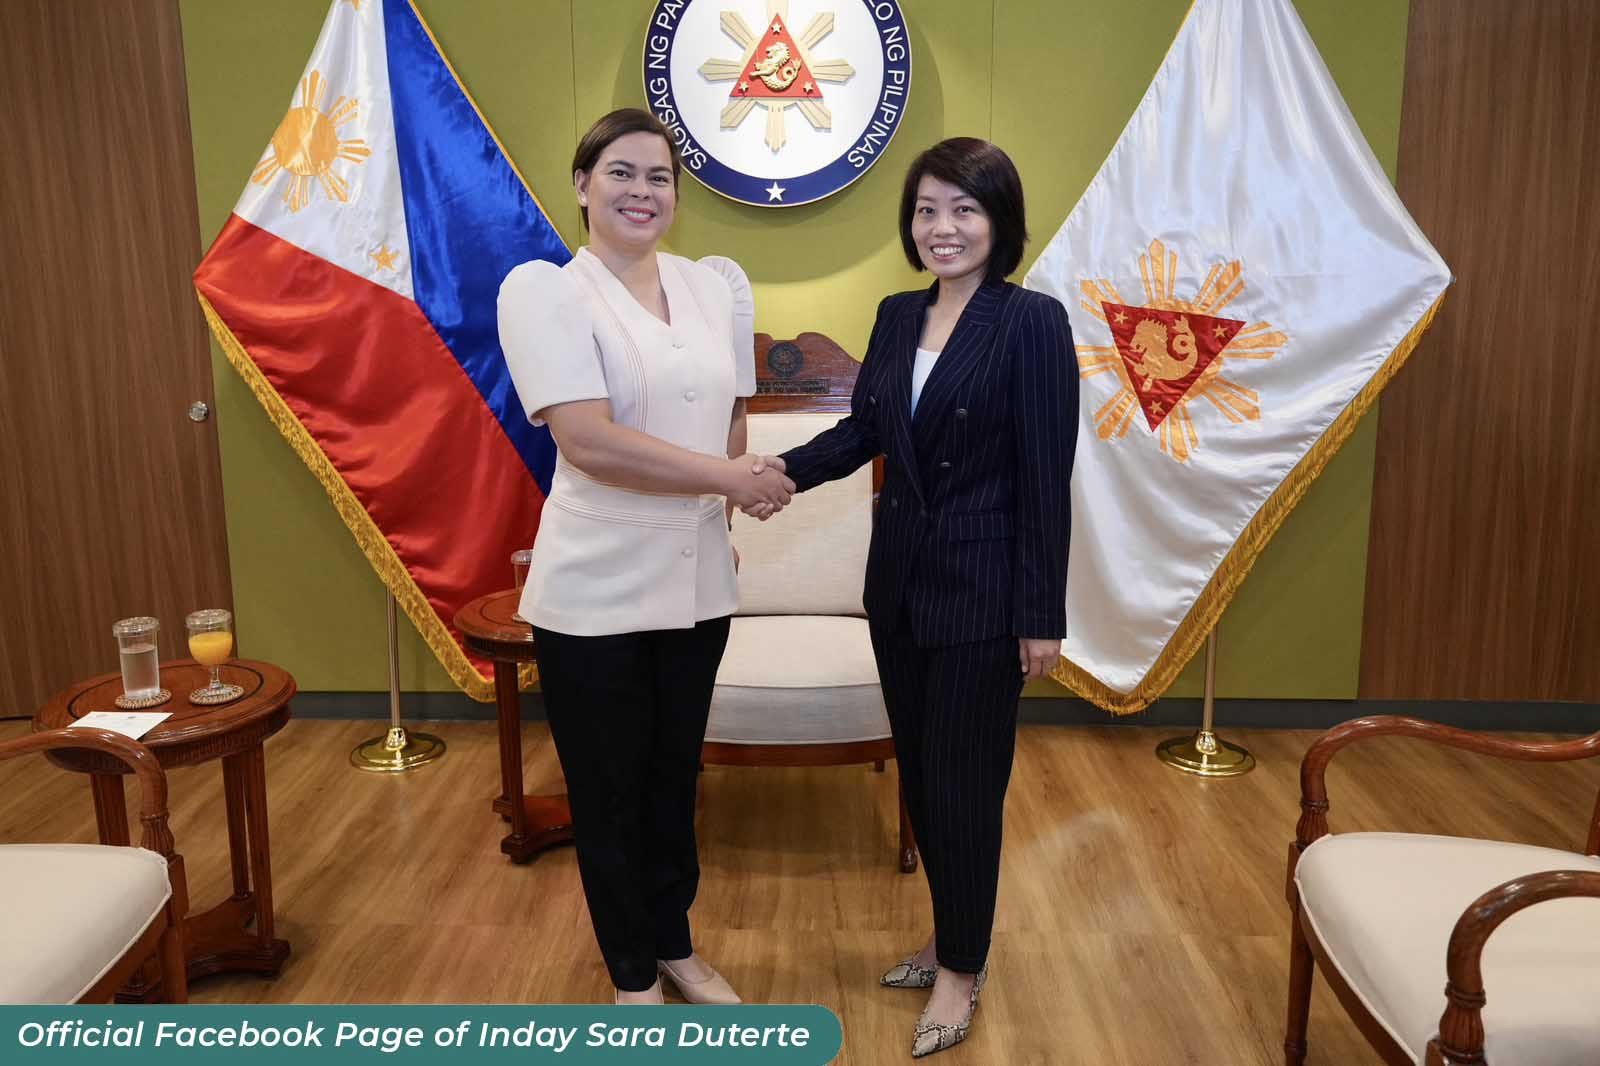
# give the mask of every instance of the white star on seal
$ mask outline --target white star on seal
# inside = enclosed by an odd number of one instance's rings
[[[774,201],[781,201],[786,188],[778,185],[775,180],[772,185],[764,190],[769,196],[769,202]]]

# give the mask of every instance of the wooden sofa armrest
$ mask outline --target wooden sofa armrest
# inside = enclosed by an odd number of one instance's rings
[[[140,784],[140,802],[139,815],[142,826],[140,846],[164,856],[171,865],[177,858],[168,820],[166,775],[153,752],[145,746],[120,734],[101,729],[70,728],[42,732],[0,743],[0,761],[32,753],[65,749],[88,749],[114,758],[130,767]]]
[[[1450,937],[1447,954],[1447,1006],[1441,1018],[1438,1034],[1428,1043],[1426,1066],[1463,1066],[1484,1063],[1484,1031],[1481,1012],[1486,1000],[1481,973],[1481,955],[1487,939],[1506,919],[1530,906],[1558,898],[1600,897],[1600,873],[1589,871],[1549,871],[1527,875],[1499,885],[1476,899],[1459,918]]]
[[[1459,729],[1424,720],[1400,716],[1371,716],[1347,721],[1329,730],[1314,742],[1301,762],[1301,811],[1296,829],[1295,852],[1300,852],[1329,832],[1327,821],[1329,805],[1325,781],[1327,767],[1333,756],[1349,744],[1379,736],[1407,736],[1455,748],[1506,759],[1541,762],[1573,761],[1600,755],[1600,733],[1558,742],[1534,742],[1520,741]],[[1600,804],[1589,827],[1586,852],[1593,855],[1600,847]]]

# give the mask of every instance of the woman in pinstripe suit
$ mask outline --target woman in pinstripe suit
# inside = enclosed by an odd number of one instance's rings
[[[894,294],[881,302],[847,417],[815,439],[768,462],[786,472],[800,491],[847,475],[882,453],[887,472],[870,545],[864,600],[908,805],[930,889],[935,929],[924,947],[882,975],[884,986],[934,989],[914,1033],[912,1054],[918,1058],[964,1040],[984,982],[999,873],[1003,803],[1012,764],[1019,696],[1025,679],[1041,677],[1056,662],[1065,628],[1064,602],[1070,521],[1069,486],[1077,426],[1077,372],[1066,309],[1053,298],[1004,281],[1019,265],[1026,233],[1022,187],[1013,163],[997,146],[972,138],[953,138],[922,152],[907,174],[900,210],[901,241],[912,267],[936,275],[929,290]]]

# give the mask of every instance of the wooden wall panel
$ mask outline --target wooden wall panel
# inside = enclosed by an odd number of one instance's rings
[[[7,0],[0,92],[8,111],[0,167],[0,452],[0,714],[29,713],[53,691],[86,674],[116,668],[111,622],[129,614],[157,614],[163,625],[162,653],[177,655],[186,611],[231,603],[214,422],[195,424],[184,413],[193,400],[212,401],[208,344],[189,280],[200,251],[180,26],[175,0]]]
[[[1412,0],[1399,161],[1399,194],[1458,277],[1434,328],[1382,400],[1364,624],[1361,689],[1362,697],[1571,700],[1600,701],[1600,217],[1595,204],[1600,155],[1600,5],[1590,0]]]

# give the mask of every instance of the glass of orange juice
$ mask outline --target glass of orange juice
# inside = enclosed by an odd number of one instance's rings
[[[231,658],[233,649],[232,615],[226,609],[206,609],[193,612],[185,618],[190,654],[196,661],[210,669],[210,681],[208,685],[193,692],[191,698],[200,703],[219,703],[234,699],[243,694],[243,690],[239,685],[222,683],[220,675],[220,667]]]

